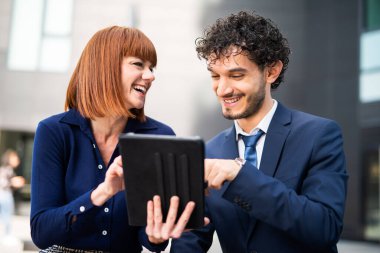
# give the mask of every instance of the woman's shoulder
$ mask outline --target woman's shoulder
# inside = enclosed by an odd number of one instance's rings
[[[79,113],[74,110],[68,110],[70,111],[63,112],[58,114],[52,115],[40,121],[37,127],[37,132],[46,131],[54,133],[71,131],[70,130],[72,125],[74,125],[82,127],[83,126],[81,125],[86,126],[86,120]]]
[[[61,119],[65,117],[68,113],[68,111],[67,111],[65,112],[64,112],[57,114],[52,115],[45,118],[40,121],[40,123],[42,123],[48,125],[55,124],[59,123]]]
[[[70,109],[70,110],[57,114],[48,117],[40,121],[40,124],[49,125],[47,126],[62,124],[62,123],[70,125],[72,124],[75,125],[81,125],[86,124],[86,120],[79,112],[74,109]]]

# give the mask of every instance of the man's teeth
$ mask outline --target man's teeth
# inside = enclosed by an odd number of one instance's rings
[[[135,90],[145,94],[147,90],[146,87],[142,86],[134,86],[134,88]]]
[[[227,99],[225,99],[223,100],[227,103],[234,103],[240,100],[240,98],[239,97],[235,97],[236,98]]]

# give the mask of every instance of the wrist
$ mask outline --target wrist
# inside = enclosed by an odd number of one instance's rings
[[[104,190],[105,186],[104,183],[100,183],[97,188],[91,193],[91,199],[92,203],[96,206],[100,206],[104,204],[107,200],[111,198],[110,193],[109,195],[105,189]]]
[[[238,168],[242,168],[246,162],[246,160],[242,158],[238,157],[236,158],[235,158],[234,162],[235,160],[235,163],[240,167]]]
[[[168,241],[163,239],[158,239],[152,236],[148,236],[148,239],[151,244],[159,245],[160,244],[165,243],[163,242]]]

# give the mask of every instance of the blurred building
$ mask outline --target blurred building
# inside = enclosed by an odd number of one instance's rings
[[[230,126],[231,122],[223,119],[211,88],[211,83],[204,63],[197,58],[194,48],[194,40],[201,35],[203,27],[214,22],[216,18],[241,10],[255,10],[259,14],[274,20],[289,40],[292,52],[285,82],[275,93],[276,98],[291,107],[336,120],[343,130],[348,167],[350,176],[343,237],[347,239],[380,241],[380,32],[380,0],[294,0],[290,1],[276,0],[160,0],[64,0],[0,0],[0,153],[10,146],[20,152],[23,160],[19,173],[30,179],[30,171],[34,132],[39,120],[63,111],[66,88],[72,71],[86,43],[97,30],[112,25],[124,25],[138,27],[151,38],[158,51],[158,66],[156,70],[156,78],[146,105],[147,114],[171,125],[179,135],[200,135],[206,140],[222,129]],[[26,186],[21,195],[27,199],[29,192]]]

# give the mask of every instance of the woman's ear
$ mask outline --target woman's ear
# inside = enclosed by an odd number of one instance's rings
[[[271,84],[274,83],[280,74],[282,70],[283,66],[283,63],[279,60],[266,67],[266,79],[267,83]]]

